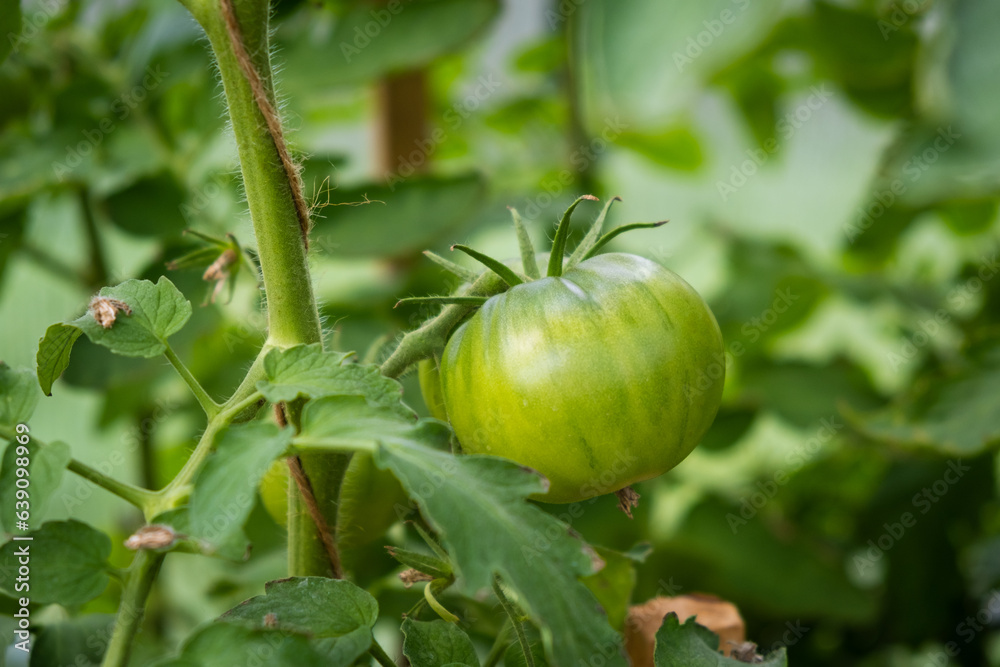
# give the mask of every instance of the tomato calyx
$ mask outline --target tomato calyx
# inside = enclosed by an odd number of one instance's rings
[[[395,304],[434,304],[446,306],[439,314],[405,335],[395,350],[381,365],[382,373],[389,377],[398,377],[413,365],[443,349],[452,330],[471,313],[492,298],[520,284],[542,279],[535,251],[523,220],[516,209],[509,206],[518,240],[521,265],[520,273],[504,263],[461,244],[452,245],[452,251],[459,251],[475,259],[487,269],[478,273],[428,250],[423,255],[460,279],[464,286],[454,295],[411,297],[401,299]],[[547,260],[546,277],[558,277],[582,262],[596,255],[607,243],[622,233],[635,229],[659,227],[668,221],[619,225],[602,235],[605,220],[611,206],[622,199],[616,196],[608,200],[582,240],[569,257],[565,257],[572,213],[582,201],[600,201],[592,195],[583,195],[570,204],[559,220],[551,251]]]
[[[581,262],[592,257],[616,236],[634,229],[659,227],[668,222],[634,223],[619,226],[601,235],[606,217],[612,204],[622,200],[617,196],[610,198],[581,242],[569,258],[565,257],[572,213],[582,201],[600,201],[594,195],[581,195],[567,208],[559,221],[549,256],[546,277],[558,277]],[[476,260],[501,280],[507,289],[542,277],[538,269],[535,252],[522,219],[516,209],[510,207],[518,240],[522,266],[524,273],[519,273],[503,262],[461,244],[452,245],[450,249],[460,251]],[[478,307],[494,295],[459,294],[444,296],[411,297],[400,299],[395,306],[407,303],[429,303]],[[480,275],[430,251],[424,251],[425,256],[466,282],[470,282]]]

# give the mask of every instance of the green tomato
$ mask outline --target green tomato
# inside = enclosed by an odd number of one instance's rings
[[[442,421],[448,421],[437,363],[434,359],[424,359],[418,365],[419,386],[426,406],[431,416]]]
[[[445,348],[440,369],[446,411],[464,452],[498,455],[538,470],[550,480],[549,492],[537,498],[546,502],[569,503],[611,492],[670,470],[689,454],[709,428],[720,405],[724,381],[723,342],[717,322],[700,295],[679,276],[651,261],[631,254],[608,253],[584,261],[561,275],[524,283],[488,300],[470,319],[455,330]]]

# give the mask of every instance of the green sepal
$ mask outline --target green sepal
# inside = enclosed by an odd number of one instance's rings
[[[440,266],[465,282],[471,282],[475,281],[478,275],[474,270],[468,269],[441,256],[429,250],[426,250],[422,252],[426,257]]]
[[[552,277],[558,277],[562,275],[563,267],[563,258],[569,234],[570,220],[572,213],[583,200],[600,201],[592,195],[583,195],[578,198],[566,209],[558,226],[551,250],[547,272],[547,276]]]
[[[653,228],[659,227],[670,221],[667,220],[651,223],[633,223],[619,226],[613,229],[600,238],[593,246],[583,257],[581,261],[591,258],[605,245],[620,234],[634,229]]]
[[[456,244],[451,246],[451,250],[459,250],[480,262],[490,270],[497,274],[508,286],[512,287],[523,283],[524,279],[515,272],[509,267],[499,261],[462,244]]]
[[[541,277],[535,256],[535,252],[529,235],[522,219],[518,211],[512,207],[508,207],[511,212],[519,245],[519,250],[522,262],[522,266],[525,273],[529,279],[536,280]]]
[[[583,260],[585,256],[595,245],[598,241],[608,213],[612,205],[616,202],[622,201],[621,197],[616,196],[609,199],[583,239],[575,249],[565,266],[566,269],[571,268]]]
[[[454,576],[452,567],[449,562],[437,557],[393,546],[387,546],[386,549],[390,556],[404,565],[430,575],[437,579],[450,579]]]

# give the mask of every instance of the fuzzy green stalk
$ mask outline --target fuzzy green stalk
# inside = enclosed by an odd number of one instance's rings
[[[205,30],[218,64],[238,150],[246,196],[253,224],[268,308],[268,347],[283,347],[322,342],[322,333],[307,260],[307,250],[299,204],[301,195],[282,162],[283,139],[272,134],[264,114],[276,108],[268,35],[269,6],[267,0],[182,0]],[[327,575],[330,563],[314,524],[296,496],[289,504],[289,574],[293,576]],[[337,501],[346,463],[342,454],[315,454],[302,462],[329,526],[335,531]],[[258,102],[249,76],[241,66],[240,43],[244,54],[249,56],[255,73],[266,88],[265,110]],[[238,26],[238,34],[227,24],[225,11],[230,5],[234,11]],[[294,405],[289,407],[291,424],[297,411]]]

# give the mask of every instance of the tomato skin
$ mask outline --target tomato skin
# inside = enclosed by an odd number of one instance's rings
[[[418,363],[418,373],[420,390],[426,406],[431,416],[442,421],[448,421],[437,363],[434,359],[424,359]]]
[[[720,405],[724,381],[723,340],[713,314],[695,290],[676,274],[647,259],[623,253],[607,253],[587,260],[556,278],[549,277],[519,285],[487,301],[473,317],[454,331],[445,349],[440,368],[446,410],[464,452],[498,455],[538,470],[550,480],[550,491],[537,499],[555,503],[574,502],[613,491],[659,475],[674,467],[690,453],[710,426]]]

